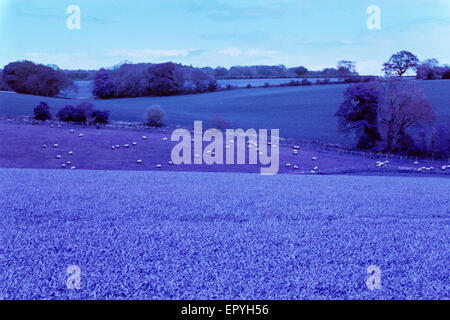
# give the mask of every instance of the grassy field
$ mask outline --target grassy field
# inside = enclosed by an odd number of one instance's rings
[[[430,178],[322,176],[298,176],[282,175],[267,177],[251,174],[101,171],[75,171],[0,169],[0,240],[0,299],[310,299],[448,299],[449,259],[449,201],[446,195],[450,187],[450,180]],[[67,279],[66,268],[74,264],[81,268],[81,290],[68,290],[65,285]],[[367,268],[376,264],[381,270],[381,290],[370,291],[366,286]]]
[[[338,133],[336,120],[333,116],[342,101],[342,93],[348,85],[322,85],[320,86],[279,88],[244,89],[203,94],[166,97],[150,97],[108,100],[93,100],[97,108],[111,110],[111,120],[126,121],[143,121],[145,111],[154,104],[160,105],[166,114],[166,123],[172,125],[192,126],[194,120],[203,120],[207,127],[215,114],[220,115],[230,122],[234,128],[279,128],[281,136],[293,138],[326,142],[348,144],[352,142]],[[76,104],[80,100],[55,99],[9,93],[0,93],[0,115],[31,115],[34,106],[41,101],[47,101],[54,113],[66,104]],[[443,123],[450,121],[450,81],[441,80],[437,81],[419,81],[419,86],[424,89],[430,102],[436,111],[439,121]]]

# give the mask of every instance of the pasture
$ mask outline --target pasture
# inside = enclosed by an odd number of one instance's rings
[[[449,179],[406,177],[304,176],[282,175],[267,177],[251,174],[99,171],[76,171],[13,169],[0,169],[0,210],[3,214],[0,223],[1,250],[0,255],[0,299],[422,299],[448,299],[449,259],[449,199],[445,196],[450,187]],[[81,267],[81,290],[67,290],[65,284],[67,277],[66,268],[73,263]],[[366,287],[367,269],[371,265],[379,266],[382,273],[380,290],[371,291]]]
[[[317,85],[319,86],[298,87],[241,89],[202,94],[174,96],[168,97],[149,97],[106,100],[91,100],[97,108],[111,111],[111,120],[132,122],[137,121],[142,123],[146,110],[153,105],[160,105],[166,115],[166,124],[173,125],[192,126],[194,120],[203,120],[205,127],[209,125],[214,115],[220,115],[228,121],[236,128],[279,128],[281,137],[345,144],[350,145],[352,141],[338,133],[336,120],[334,115],[343,99],[342,94],[348,85]],[[49,98],[0,92],[0,115],[32,115],[34,107],[41,101],[47,101],[54,115],[62,107],[67,104],[77,104],[81,100]],[[444,80],[418,81],[418,85],[424,90],[431,104],[435,109],[439,122],[446,123],[450,121],[450,81]]]

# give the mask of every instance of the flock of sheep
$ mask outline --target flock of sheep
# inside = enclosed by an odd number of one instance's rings
[[[129,144],[125,144],[122,146],[118,144],[111,147],[112,150],[117,150],[121,148],[121,147],[126,149],[137,146],[139,144],[137,142],[133,142]],[[253,148],[257,151],[259,151],[259,155],[262,155],[262,153],[259,149],[256,141],[249,140],[247,146],[249,149]],[[61,164],[61,168],[70,168],[71,170],[75,170],[77,166],[74,166],[70,160],[69,160]],[[387,168],[389,164],[388,160],[384,161],[377,161],[375,166],[378,168]],[[419,168],[418,167],[417,172],[431,172],[435,170],[434,167],[427,167],[423,166]],[[300,146],[294,145],[292,151],[293,155],[298,155],[300,150]],[[297,165],[293,165],[290,163],[286,163],[285,166],[287,168],[293,168],[294,170],[298,170],[301,168]],[[316,166],[310,171],[313,175],[319,171],[319,166]],[[234,140],[230,140],[226,145],[225,148],[228,149],[230,148],[230,144],[234,144]],[[445,165],[440,168],[444,171],[450,167],[450,165]],[[56,154],[56,159],[60,160],[64,157],[60,154]],[[138,164],[142,164],[144,160],[139,159],[135,161]],[[58,149],[60,145],[56,144],[52,144],[54,149]],[[69,157],[73,155],[73,150],[66,153]],[[144,135],[141,140],[145,141],[148,140],[148,137]],[[206,152],[214,156],[216,154],[210,150]],[[155,168],[162,168],[162,164],[157,164]],[[267,143],[273,147],[279,147],[276,145],[272,145],[270,141]],[[316,161],[319,159],[316,157],[312,157],[312,161]],[[81,138],[85,135],[81,133],[77,136]],[[168,161],[168,165],[173,165],[173,161]],[[72,128],[69,133],[74,134],[75,132]],[[420,163],[416,160],[413,165],[417,165]],[[167,136],[162,139],[164,141],[168,141]],[[199,157],[201,156],[195,153],[194,157]],[[44,143],[43,148],[48,148]],[[61,125],[58,125],[58,128],[61,128]],[[51,125],[52,129],[55,125]]]

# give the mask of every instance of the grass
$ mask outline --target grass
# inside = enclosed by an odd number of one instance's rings
[[[271,177],[247,174],[98,171],[75,171],[0,169],[0,211],[2,215],[0,222],[0,299],[443,299],[448,298],[449,261],[449,201],[446,195],[450,187],[450,181],[446,179],[402,177],[298,176],[282,175]],[[73,291],[66,288],[66,268],[73,263],[81,267],[81,290]],[[369,291],[366,286],[367,267],[373,264],[381,268],[381,290]]]
[[[203,120],[206,128],[215,115],[220,115],[235,128],[279,128],[281,136],[285,137],[334,143],[351,144],[353,143],[338,133],[336,120],[334,115],[342,101],[342,93],[348,85],[322,85],[320,86],[277,88],[243,89],[202,94],[167,97],[150,97],[107,100],[94,100],[95,108],[111,110],[111,120],[124,121],[143,121],[146,110],[151,106],[156,104],[161,106],[166,115],[166,124],[173,125],[192,126],[194,120]],[[0,115],[32,115],[33,109],[40,101],[47,101],[54,115],[62,107],[67,104],[77,104],[80,100],[54,99],[10,93],[0,93]],[[434,81],[419,81],[419,86],[424,89],[431,104],[436,111],[439,122],[444,123],[450,120],[450,110],[447,105],[450,98],[450,81],[442,80]]]

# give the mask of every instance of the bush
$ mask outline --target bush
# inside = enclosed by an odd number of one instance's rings
[[[84,102],[75,107],[71,105],[67,105],[58,111],[57,118],[63,121],[68,122],[72,121],[73,122],[88,122],[88,120],[92,118],[93,108],[93,104],[88,102]]]
[[[247,88],[252,88],[252,85],[251,84],[247,84],[246,87]]]
[[[306,79],[303,79],[301,83],[301,85],[305,86],[309,86],[312,85],[312,82]]]
[[[219,129],[220,130],[224,130],[231,127],[230,123],[220,116],[219,115],[215,115],[217,116],[214,116],[211,122],[213,128]]]
[[[450,70],[449,70],[445,72],[444,72],[442,76],[442,79],[450,79]]]
[[[20,61],[8,64],[3,71],[3,79],[7,86],[14,91],[19,93],[37,95],[51,97],[58,95],[61,92],[67,90],[74,89],[75,87],[73,80],[67,77],[63,71],[39,64],[35,64],[30,61]]]
[[[163,126],[164,113],[160,108],[159,106],[154,106],[147,111],[146,118],[146,123],[148,126],[155,127],[159,127]]]
[[[43,121],[52,119],[52,116],[50,112],[49,107],[45,102],[39,102],[41,103],[34,108],[34,118],[38,120],[42,120]]]
[[[93,120],[91,121],[95,124],[107,124],[109,121],[109,111],[93,110],[91,116]]]

